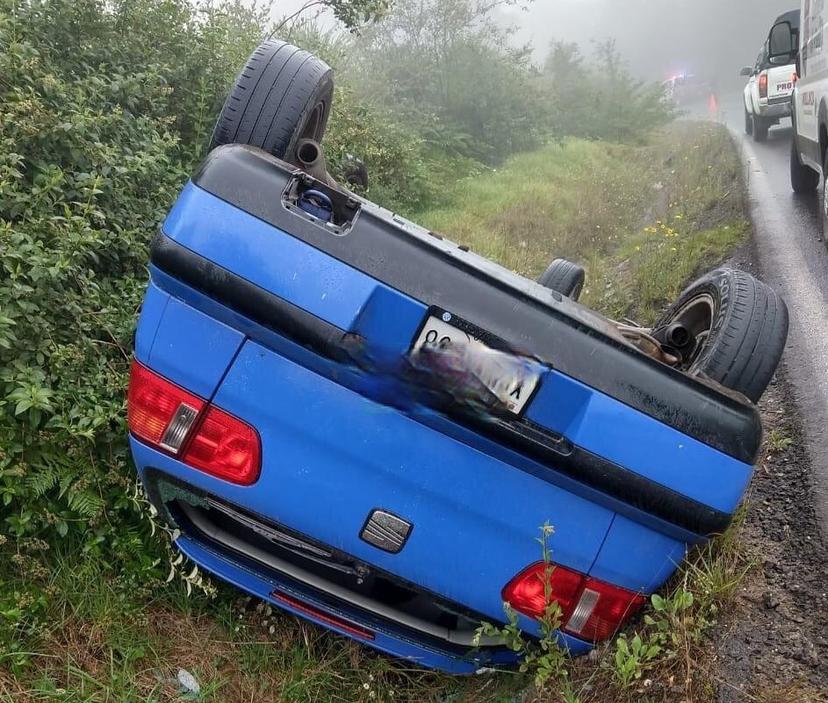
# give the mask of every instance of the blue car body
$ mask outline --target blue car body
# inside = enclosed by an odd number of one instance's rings
[[[136,363],[257,429],[261,442],[261,473],[253,485],[239,485],[196,469],[170,452],[131,436],[135,464],[154,504],[180,531],[176,546],[203,569],[281,608],[396,656],[451,673],[513,663],[515,655],[493,642],[474,647],[471,636],[476,622],[504,622],[503,589],[519,572],[540,559],[539,526],[555,526],[548,543],[556,565],[647,596],[671,577],[689,547],[726,528],[749,483],[762,434],[755,408],[745,401],[661,365],[611,337],[587,310],[368,203],[348,199],[348,221],[337,227],[291,205],[289,193],[305,181],[292,168],[256,150],[234,146],[218,149],[184,190],[153,245],[150,281],[136,334]],[[468,322],[542,367],[539,387],[520,418],[476,418],[421,396],[397,373],[430,313]],[[395,554],[366,540],[366,521],[375,509],[400,517],[410,526],[403,545]],[[593,643],[561,631],[559,641],[575,655],[590,651]],[[557,328],[550,339],[540,325],[517,330],[523,310]],[[421,260],[401,259],[394,247],[415,245]],[[536,621],[520,616],[526,632],[538,634]],[[467,278],[442,283],[456,271]],[[433,268],[448,273],[428,279]]]

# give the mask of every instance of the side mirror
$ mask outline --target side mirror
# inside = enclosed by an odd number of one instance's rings
[[[797,44],[798,40],[797,34],[793,29],[789,21],[783,21],[774,25],[770,31],[768,43],[768,62],[775,65],[784,65],[794,61],[798,48]]]
[[[751,76],[753,73],[753,68],[751,67],[743,67],[740,72],[740,76],[747,77]]]

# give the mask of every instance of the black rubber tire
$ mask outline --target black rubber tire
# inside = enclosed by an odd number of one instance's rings
[[[820,181],[820,174],[809,167],[801,163],[797,147],[796,137],[795,134],[791,141],[790,168],[790,175],[791,185],[794,192],[800,194],[812,194],[818,189]]]
[[[578,300],[585,284],[585,271],[581,266],[563,259],[555,259],[537,281],[541,284],[573,300]]]
[[[820,196],[821,229],[823,242],[828,242],[828,218],[828,178],[822,178],[822,186]],[[828,153],[827,151],[823,158],[823,174],[828,173],[826,170],[828,167]]]
[[[327,64],[311,54],[287,43],[266,39],[253,53],[234,83],[220,114],[211,139],[211,149],[224,144],[239,143],[259,147],[281,159],[292,160],[299,139],[310,138],[321,143],[330,113],[333,97],[333,71]]]
[[[754,125],[753,124],[753,119],[751,114],[745,106],[744,110],[745,116],[745,134],[749,136],[753,134]]]
[[[712,299],[714,307],[709,335],[688,373],[704,376],[746,396],[755,403],[760,399],[772,379],[781,358],[787,340],[788,326],[788,312],[785,302],[774,290],[745,272],[727,268],[723,268],[712,272],[690,285],[654,328],[655,337],[659,337],[659,331],[670,326],[680,312],[695,300],[706,296]]]
[[[770,124],[761,117],[754,115],[752,120],[753,124],[753,138],[755,142],[765,142],[768,138],[770,128]]]

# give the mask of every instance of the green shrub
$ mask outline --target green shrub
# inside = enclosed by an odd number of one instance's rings
[[[153,539],[129,456],[126,438],[124,395],[135,323],[147,277],[148,244],[192,168],[203,157],[214,121],[232,78],[264,33],[265,16],[234,0],[198,9],[186,0],[0,0],[0,558],[11,566],[0,586],[0,649],[13,647],[44,605],[49,545],[61,541],[109,568],[134,587],[166,574],[164,542]],[[423,140],[399,125],[389,113],[359,102],[346,86],[340,86],[328,147],[334,170],[348,151],[363,156],[372,172],[372,196],[395,208],[415,209],[436,191]],[[339,8],[383,5],[379,0],[336,0]]]

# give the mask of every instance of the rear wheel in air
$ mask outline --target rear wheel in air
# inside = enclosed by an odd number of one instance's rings
[[[583,268],[576,264],[563,259],[555,259],[537,281],[546,287],[574,300],[578,300],[585,284],[585,272]]]
[[[743,271],[722,267],[690,285],[656,325],[653,334],[660,340],[668,339],[680,360],[679,368],[688,374],[706,377],[747,396],[752,402],[758,402],[774,375],[786,343],[788,328],[788,311],[783,300],[773,289]]]
[[[259,147],[279,158],[292,160],[298,143],[301,139],[312,139],[320,143],[324,135],[333,99],[333,75],[330,67],[312,54],[284,42],[267,40],[256,49],[235,81],[221,112],[212,136],[211,149],[224,144],[237,143]]]

